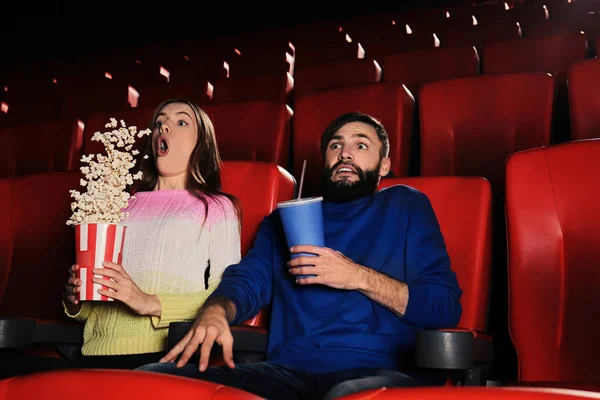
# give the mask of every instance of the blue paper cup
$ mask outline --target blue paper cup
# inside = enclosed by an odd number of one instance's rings
[[[312,197],[285,201],[277,204],[288,246],[290,248],[297,245],[312,245],[322,247],[324,246],[324,236],[322,210],[323,197]],[[291,253],[290,256],[293,259],[303,256],[316,256],[315,254],[309,253]],[[297,278],[309,277],[315,275],[298,275]]]

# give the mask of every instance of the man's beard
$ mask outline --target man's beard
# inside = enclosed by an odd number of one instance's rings
[[[325,201],[336,203],[344,203],[353,201],[365,196],[373,194],[377,191],[379,180],[379,174],[380,162],[375,169],[364,171],[359,167],[352,163],[340,161],[331,167],[325,167],[322,177],[323,191],[323,197]],[[333,182],[333,171],[341,165],[350,165],[355,169],[359,179],[356,181],[350,181],[347,177]]]

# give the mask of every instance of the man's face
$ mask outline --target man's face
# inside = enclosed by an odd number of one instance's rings
[[[382,144],[378,137],[375,129],[370,125],[360,122],[352,122],[345,125],[334,134],[328,143],[325,154],[325,167],[324,172],[325,198],[334,201],[341,202],[350,201],[376,191],[380,177],[387,175],[390,168],[390,161],[388,157],[380,158]]]

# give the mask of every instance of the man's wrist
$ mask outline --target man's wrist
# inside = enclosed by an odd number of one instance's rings
[[[229,299],[224,297],[214,297],[208,299],[202,308],[202,314],[210,310],[212,312],[222,312],[229,323],[235,318],[236,311],[235,306]]]

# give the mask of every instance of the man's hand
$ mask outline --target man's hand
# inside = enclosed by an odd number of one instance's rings
[[[301,285],[320,284],[338,289],[353,290],[361,290],[364,283],[364,275],[368,272],[367,268],[355,263],[340,252],[328,248],[309,245],[298,245],[291,248],[291,253],[309,253],[316,254],[318,257],[310,256],[301,256],[288,262],[289,271],[293,276],[302,275],[316,275],[313,277],[305,277],[297,278],[296,282]]]
[[[222,346],[223,358],[227,366],[231,368],[235,367],[233,360],[233,338],[228,322],[226,309],[218,303],[207,307],[199,314],[188,332],[181,341],[174,346],[159,362],[173,362],[181,354],[176,367],[183,367],[201,344],[200,354],[199,369],[202,373],[207,368],[212,347],[215,341]]]

